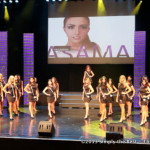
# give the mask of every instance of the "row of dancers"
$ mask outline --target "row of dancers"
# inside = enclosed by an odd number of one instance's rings
[[[116,88],[111,77],[107,82],[107,77],[103,76],[98,80],[97,93],[96,99],[97,98],[99,102],[99,110],[100,122],[103,122],[106,118],[107,120],[107,112],[106,105],[108,102],[109,106],[108,116],[113,115],[112,102],[115,101],[119,104],[121,111],[120,121],[121,123],[126,120],[131,116],[131,112],[133,100],[135,93],[135,89],[132,83],[132,77],[128,75],[127,80],[125,75],[121,75],[119,78],[118,88]],[[141,124],[141,126],[145,124],[149,115],[148,111],[148,107],[150,96],[150,84],[147,76],[145,74],[141,79],[140,85],[139,96],[139,104],[141,107],[141,114],[142,114],[140,126]],[[94,89],[92,86],[92,78],[94,77],[94,73],[89,65],[87,65],[84,73],[83,82],[83,90],[82,99],[84,102],[86,110],[84,119],[87,120],[89,116],[89,106],[90,102],[92,99],[91,95],[94,93]],[[127,105],[127,115],[125,112],[125,105]],[[116,96],[115,98],[115,94],[116,92]]]
[[[100,105],[99,104],[100,111],[99,109],[100,122],[104,121],[107,117],[107,113],[106,104],[109,103],[109,108],[108,115],[112,115],[113,113],[112,105],[113,101],[114,101],[118,102],[121,110],[121,114],[120,121],[118,122],[122,122],[131,116],[131,112],[133,99],[135,94],[135,90],[133,85],[132,82],[132,77],[128,75],[127,80],[125,76],[126,75],[120,75],[119,80],[119,81],[117,89],[114,84],[112,79],[107,80],[106,76],[101,77],[98,81],[98,85],[96,88],[97,92],[97,96],[96,96],[98,100]],[[37,80],[37,78],[33,77],[29,78],[29,83],[23,89],[23,82],[20,78],[20,75],[11,76],[10,75],[7,83],[4,82],[3,76],[4,75],[0,74],[0,116],[3,116],[3,108],[4,98],[7,97],[9,108],[10,120],[13,120],[13,113],[14,111],[14,115],[19,115],[18,114],[20,110],[19,105],[21,96],[23,95],[24,91],[28,93],[29,108],[31,119],[34,119],[36,111],[36,102],[38,101],[39,97],[39,90]],[[93,78],[95,74],[94,73],[89,65],[87,65],[84,72],[83,81],[83,88],[82,101],[83,99],[85,105],[86,111],[84,119],[87,120],[89,116],[89,106],[90,102],[92,99],[91,95],[94,93],[94,89],[92,86],[92,78]],[[48,84],[47,85],[42,92],[47,96],[48,110],[48,114],[51,119],[55,113],[55,102],[58,100],[59,96],[59,84],[56,78],[54,76],[53,78],[48,80]],[[143,125],[147,122],[148,112],[148,105],[150,94],[150,86],[149,81],[147,76],[143,76],[141,80],[139,94],[139,104],[141,107],[142,118],[141,121],[141,125]],[[125,114],[125,105],[127,105],[128,111],[127,109],[127,114]],[[116,93],[116,97],[115,99],[115,95]]]
[[[29,79],[29,83],[23,89],[23,82],[20,78],[20,75],[14,75],[16,76],[11,75],[9,76],[8,81],[6,84],[3,77],[3,74],[0,74],[0,117],[4,116],[3,115],[3,106],[5,97],[6,97],[9,105],[9,112],[10,120],[13,120],[13,116],[17,116],[19,114],[20,110],[19,106],[21,97],[24,93],[24,90],[27,94],[28,92],[29,110],[31,118],[33,120],[37,111],[36,108],[36,104],[39,99],[39,90],[38,86],[37,79],[36,77],[32,77]],[[56,78],[55,77],[51,77],[53,78],[48,80],[48,85],[44,88],[43,93],[47,96],[48,110],[48,114],[51,119],[55,113],[55,103],[56,101],[59,97],[59,83],[58,83]]]

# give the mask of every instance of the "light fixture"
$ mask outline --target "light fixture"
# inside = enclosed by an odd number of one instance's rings
[[[15,0],[15,3],[19,3],[19,0]]]
[[[5,3],[7,3],[7,1],[5,0],[2,1]]]

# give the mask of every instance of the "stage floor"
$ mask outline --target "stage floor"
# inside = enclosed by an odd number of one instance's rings
[[[101,141],[105,141],[105,138],[108,124],[111,123],[116,123],[119,121],[120,115],[120,108],[116,107],[114,107],[114,113],[112,117],[108,117],[108,118],[105,122],[101,123],[99,121],[99,117],[97,116],[98,112],[98,109],[91,109],[90,112],[90,116],[89,120],[86,121],[82,118],[84,117],[85,109],[65,109],[59,108],[57,105],[56,110],[56,116],[54,116],[52,120],[55,127],[55,135],[52,137],[44,138],[46,137],[38,137],[38,127],[39,121],[52,121],[48,118],[47,111],[47,107],[45,106],[39,106],[38,109],[35,119],[30,119],[29,110],[28,112],[28,107],[21,108],[21,112],[20,112],[19,116],[15,117],[13,121],[10,121],[7,109],[4,109],[4,116],[0,118],[0,138],[12,138],[35,139],[54,140],[81,141],[83,142],[88,141],[95,141],[99,140]],[[148,121],[144,126],[140,127],[140,110],[134,110],[134,112],[132,112],[132,116],[126,121],[124,121],[124,141],[127,142],[140,143],[149,144],[150,140],[150,128],[149,124],[150,120],[148,117]]]

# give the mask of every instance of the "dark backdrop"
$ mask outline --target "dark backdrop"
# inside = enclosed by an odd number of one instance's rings
[[[65,64],[67,65],[51,65],[47,64],[47,33],[48,11],[47,13],[48,7],[48,3],[43,0],[23,0],[18,4],[11,4],[11,7],[8,6],[10,16],[10,20],[8,24],[3,18],[3,12],[2,5],[0,5],[1,12],[0,13],[0,29],[1,31],[5,30],[8,31],[8,75],[15,74],[20,74],[23,76],[23,42],[22,44],[23,38],[23,33],[35,33],[35,75],[38,80],[40,91],[46,86],[48,79],[54,76],[57,78],[60,84],[60,91],[82,91],[82,83],[83,73],[86,65]],[[133,75],[133,65],[117,65],[105,64],[107,65],[96,64],[91,66],[95,74],[93,81],[93,86],[96,87],[99,76],[100,77],[104,75],[112,78],[117,86],[119,76],[122,74],[129,75]],[[150,13],[148,7],[147,9],[148,4],[148,0],[145,0],[141,8],[139,13],[136,17],[136,30],[146,30],[147,34],[147,44],[146,48],[147,52],[146,59],[146,74],[150,74],[149,66],[150,60],[148,59],[150,55],[149,49],[150,47],[149,41],[150,31],[149,15]],[[91,7],[86,1],[81,2],[85,4],[84,9]],[[93,8],[97,5],[95,1],[93,1]],[[74,5],[78,5],[80,7],[77,0]],[[137,4],[140,1],[136,1]],[[59,5],[61,4],[56,4]]]

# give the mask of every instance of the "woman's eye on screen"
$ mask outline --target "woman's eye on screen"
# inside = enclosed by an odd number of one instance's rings
[[[89,27],[85,25],[81,25],[80,28],[83,29],[87,29]]]
[[[70,25],[66,28],[70,29],[74,29],[76,27],[74,25]]]

